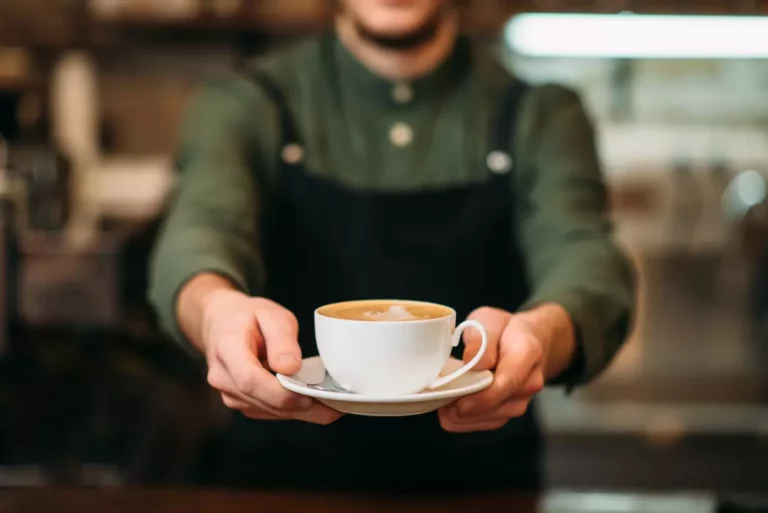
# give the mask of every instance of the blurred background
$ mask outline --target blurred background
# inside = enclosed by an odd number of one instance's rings
[[[0,0],[0,486],[85,485],[193,485],[204,476],[206,459],[215,456],[220,430],[229,415],[206,387],[202,367],[163,337],[145,300],[148,254],[173,181],[172,156],[184,103],[200,79],[328,26],[333,14],[333,0]],[[580,90],[597,125],[619,240],[635,258],[641,271],[641,305],[635,334],[600,380],[568,397],[557,389],[543,393],[540,411],[548,438],[547,480],[555,488],[754,491],[768,490],[768,49],[768,2],[759,0],[476,0],[465,2],[465,31],[488,40],[509,67],[531,82],[559,81]],[[707,37],[712,30],[731,37]]]

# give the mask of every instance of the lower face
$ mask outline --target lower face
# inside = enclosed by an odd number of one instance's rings
[[[405,40],[412,39],[415,35],[431,31],[437,24],[450,0],[340,0],[342,8],[342,15],[351,17],[358,29],[375,39],[396,41],[400,39]]]

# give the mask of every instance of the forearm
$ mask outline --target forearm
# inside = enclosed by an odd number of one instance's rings
[[[177,170],[176,187],[152,256],[149,296],[163,330],[194,355],[200,340],[196,302],[214,283],[219,284],[224,279],[240,290],[251,294],[260,287],[263,276],[260,254],[256,245],[259,238],[261,202],[267,194],[258,187],[270,169],[268,161],[261,156],[262,140],[271,140],[271,133],[279,133],[279,126],[271,122],[273,108],[267,98],[248,81],[235,76],[215,81],[202,88],[190,104],[184,118],[175,162]],[[203,274],[223,277],[215,280],[196,278]]]
[[[532,130],[523,136],[524,147],[535,148],[535,152],[518,158],[518,186],[527,202],[526,208],[519,208],[520,233],[527,263],[531,295],[522,310],[529,311],[546,304],[560,305],[562,311],[554,318],[570,318],[570,338],[562,328],[554,338],[548,364],[549,382],[572,386],[589,382],[608,365],[625,340],[630,329],[635,299],[635,274],[633,264],[614,243],[607,184],[604,179],[596,148],[594,128],[577,94],[559,86],[544,86],[531,95],[529,114]],[[562,366],[569,359],[572,365]]]
[[[212,296],[218,292],[238,289],[231,281],[219,275],[211,273],[201,273],[191,279],[184,285],[179,293],[175,310],[177,324],[181,332],[192,345],[196,349],[201,353],[205,353],[204,342],[204,329],[205,309]]]
[[[172,216],[169,223],[161,233],[151,259],[149,298],[154,307],[163,330],[193,355],[197,352],[195,327],[180,326],[179,305],[182,294],[187,297],[189,290],[197,291],[194,297],[201,297],[206,288],[199,290],[197,276],[212,275],[233,285],[239,290],[250,291],[257,285],[258,255],[253,246],[239,237],[209,228],[190,229],[187,223],[175,222],[180,218]],[[187,316],[185,307],[185,319],[193,317]],[[204,285],[210,280],[203,280]]]

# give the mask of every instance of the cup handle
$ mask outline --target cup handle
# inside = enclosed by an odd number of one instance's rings
[[[471,327],[476,329],[480,332],[482,339],[481,346],[478,352],[472,360],[457,370],[448,375],[438,378],[427,388],[432,389],[439,388],[465,374],[477,365],[484,355],[488,347],[488,339],[487,332],[482,324],[476,321],[468,320],[463,322],[455,329],[452,340],[452,347],[457,347],[461,339],[462,335],[465,329]]]

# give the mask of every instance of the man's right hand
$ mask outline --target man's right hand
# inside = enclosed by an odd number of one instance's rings
[[[204,352],[208,365],[208,383],[220,392],[225,406],[240,411],[249,418],[267,420],[294,419],[323,425],[335,422],[342,414],[308,398],[284,389],[269,369],[287,375],[293,375],[301,369],[301,352],[297,340],[298,324],[294,315],[283,307],[267,299],[251,297],[229,287],[215,287],[207,289],[204,294],[193,294],[200,317],[196,327],[199,335],[198,347]],[[180,318],[184,318],[184,305],[180,304]],[[184,302],[183,291],[180,303]]]

